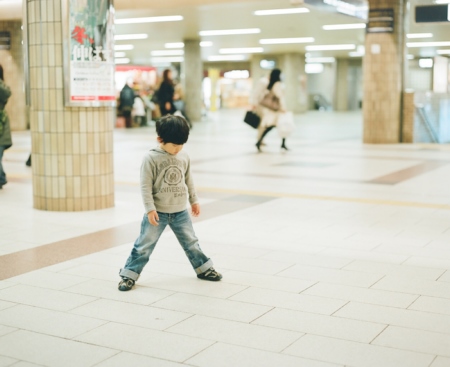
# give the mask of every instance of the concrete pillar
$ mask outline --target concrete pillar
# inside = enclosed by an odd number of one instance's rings
[[[113,129],[115,118],[115,110],[111,107],[64,107],[63,83],[64,79],[61,10],[61,0],[26,0],[28,18],[28,45],[31,100],[30,113],[32,144],[33,196],[35,209],[58,211],[77,211],[102,209],[114,206],[113,147]]]
[[[336,79],[334,95],[333,108],[336,111],[347,111],[348,109],[349,103],[348,99],[349,91],[348,75],[349,71],[349,59],[336,59]]]
[[[26,130],[28,127],[28,123],[26,109],[26,102],[24,86],[24,62],[22,42],[23,37],[22,30],[22,23],[19,19],[12,21],[0,21],[0,32],[9,32],[11,37],[11,46],[9,50],[4,50],[0,49],[0,63],[4,70],[5,83],[11,88],[12,94],[6,106],[6,110],[9,116],[12,130]]]
[[[201,120],[202,102],[202,90],[203,66],[201,56],[200,39],[190,39],[188,40],[184,40],[184,61],[182,64],[182,75],[185,94],[186,111],[187,115],[193,122]]]
[[[307,84],[307,80],[305,70],[305,58],[304,54],[298,53],[289,53],[284,55],[280,58],[279,67],[282,71],[283,78],[283,82],[285,86],[285,92],[287,107],[288,110],[296,113],[302,113],[307,111],[308,107]]]
[[[393,33],[370,33],[366,34],[365,48],[366,52],[363,60],[364,88],[363,112],[364,120],[364,143],[397,143],[401,141],[402,109],[402,94],[404,74],[405,49],[404,44],[405,28],[404,19],[406,18],[404,0],[369,0],[370,10],[392,9],[394,14],[394,28]]]

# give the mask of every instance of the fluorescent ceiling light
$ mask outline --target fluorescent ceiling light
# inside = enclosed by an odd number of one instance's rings
[[[344,24],[328,25],[324,25],[322,28],[325,30],[337,30],[356,29],[362,29],[366,28],[366,24],[364,23],[355,23],[351,24]]]
[[[429,38],[433,37],[433,34],[431,33],[415,33],[413,34],[407,34],[406,37],[410,39],[415,38]]]
[[[309,64],[305,64],[305,73],[310,74],[315,74],[322,73],[324,69],[324,68],[323,64],[319,63],[307,63]]]
[[[435,3],[438,4],[450,4],[450,0],[435,0]]]
[[[201,36],[208,36],[229,35],[233,35],[252,34],[256,34],[261,32],[262,31],[258,28],[251,28],[247,29],[236,29],[222,30],[218,30],[200,31],[199,34]]]
[[[210,56],[208,57],[208,61],[240,61],[245,60],[245,56],[243,55],[220,55],[216,56]]]
[[[450,49],[448,50],[439,50],[436,52],[440,55],[450,55]]]
[[[209,41],[201,41],[200,43],[200,47],[209,47],[213,46],[213,42]]]
[[[126,64],[130,63],[130,59],[128,58],[116,58],[115,60],[115,64]]]
[[[225,78],[234,79],[245,79],[249,78],[250,75],[248,70],[233,70],[231,71],[223,73]]]
[[[335,58],[333,57],[308,57],[310,58],[306,58],[306,62],[309,63],[331,63],[335,62]]]
[[[173,43],[165,43],[165,48],[182,48],[184,47],[184,43],[182,42],[175,42]]]
[[[305,37],[301,38],[284,38],[264,39],[260,39],[259,42],[261,44],[288,44],[305,43],[309,43],[314,42],[314,38],[312,37]]]
[[[131,18],[117,19],[115,20],[115,24],[130,24],[145,23],[164,22],[179,21],[183,20],[183,17],[179,15],[175,15],[177,16],[167,16],[151,17]]]
[[[125,44],[123,45],[116,45],[114,46],[114,50],[119,51],[130,50],[134,49],[134,46],[129,44]]]
[[[349,52],[349,56],[352,57],[362,57],[366,54],[356,51],[354,52]]]
[[[427,59],[419,59],[419,66],[422,68],[432,68],[433,66],[433,59],[429,58],[425,58]]]
[[[287,8],[285,9],[278,9],[262,10],[258,10],[254,12],[254,15],[260,16],[269,15],[282,15],[289,14],[308,13],[310,9],[304,8]]]
[[[124,52],[115,52],[114,55],[117,59],[118,58],[125,57],[126,55],[126,53]]]
[[[114,40],[131,40],[144,39],[148,38],[148,35],[146,34],[126,34],[124,35],[116,35],[114,36]]]
[[[222,54],[229,54],[256,53],[260,53],[264,52],[264,49],[261,47],[251,47],[249,48],[223,48],[219,50],[219,53]]]
[[[156,51],[151,51],[151,55],[154,56],[177,56],[184,55],[184,50],[154,50]]]
[[[352,50],[356,48],[357,47],[353,44],[337,44],[333,45],[314,45],[306,46],[306,50],[309,51],[318,51],[337,50]]]
[[[415,42],[407,43],[406,45],[411,48],[418,47],[441,47],[450,46],[450,41],[445,41],[447,42]]]
[[[180,56],[181,57],[153,57],[150,59],[152,63],[162,63],[179,62],[183,62],[184,60],[184,58]]]
[[[407,57],[408,60],[413,60],[414,59],[414,55],[410,54],[408,54]]]

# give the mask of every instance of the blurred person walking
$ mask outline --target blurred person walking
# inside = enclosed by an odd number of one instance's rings
[[[9,119],[7,114],[5,110],[5,106],[11,94],[10,88],[5,84],[4,79],[4,75],[3,68],[0,64],[0,190],[7,182],[6,175],[3,168],[2,161],[4,151],[12,146],[12,142],[10,126]]]
[[[172,72],[169,68],[163,71],[163,80],[157,93],[158,101],[162,117],[168,114],[173,114],[176,110],[174,103],[174,98],[175,90],[174,83],[172,77]]]
[[[262,132],[256,144],[258,151],[261,152],[261,147],[264,138],[275,126],[276,128],[279,119],[286,111],[286,104],[283,90],[283,86],[281,82],[281,69],[273,69],[270,75],[269,82],[266,88],[260,97],[258,103],[258,109],[262,115],[260,124]],[[286,138],[282,138],[281,149],[288,150],[286,143]]]
[[[120,92],[120,98],[119,109],[122,115],[125,119],[125,128],[132,128],[132,115],[131,117],[135,96],[134,90],[130,87],[128,80],[127,82]]]

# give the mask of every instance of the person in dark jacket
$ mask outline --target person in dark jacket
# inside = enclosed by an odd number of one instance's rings
[[[124,87],[122,89],[120,93],[120,102],[119,107],[123,117],[125,118],[125,124],[126,128],[131,128],[132,126],[132,119],[131,115],[134,102],[135,94],[132,88],[126,83]]]
[[[157,93],[159,106],[160,107],[161,115],[162,116],[175,113],[176,109],[173,102],[175,90],[174,85],[172,78],[172,70],[166,69],[163,73],[163,80]]]
[[[7,114],[5,110],[5,106],[11,94],[10,88],[5,84],[4,80],[3,69],[0,64],[0,190],[7,182],[6,175],[3,168],[2,161],[4,151],[12,146],[12,141],[10,127],[9,119]]]

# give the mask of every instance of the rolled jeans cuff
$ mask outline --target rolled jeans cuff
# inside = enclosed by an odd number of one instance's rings
[[[200,274],[203,273],[211,267],[213,266],[213,263],[211,259],[210,259],[205,263],[203,264],[199,267],[195,269],[196,274]]]
[[[135,281],[137,281],[139,277],[139,274],[130,270],[126,269],[121,269],[119,273],[119,274],[121,277],[125,277],[131,279]]]

